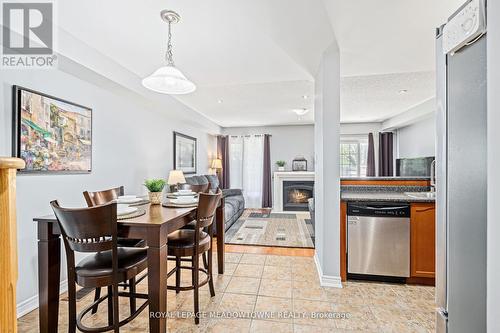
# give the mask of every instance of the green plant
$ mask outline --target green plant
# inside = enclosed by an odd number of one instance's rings
[[[279,167],[284,167],[286,163],[286,162],[282,160],[278,160],[277,162],[276,160],[276,165]]]
[[[162,192],[165,186],[166,182],[165,180],[161,179],[147,179],[149,180],[145,180],[144,186],[148,189],[149,192]]]

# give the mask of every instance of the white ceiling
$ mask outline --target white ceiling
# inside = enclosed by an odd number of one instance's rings
[[[164,63],[167,28],[159,16],[159,11],[166,8],[176,10],[182,17],[181,23],[173,27],[174,59],[177,66],[199,86],[195,93],[176,97],[182,102],[224,127],[240,126],[312,123],[313,117],[314,75],[318,67],[322,51],[336,39],[341,51],[342,85],[342,121],[368,121],[383,120],[433,96],[434,92],[434,30],[463,0],[418,1],[386,0],[381,1],[365,0],[172,0],[168,2],[156,0],[132,1],[69,0],[58,2],[59,26],[72,35],[134,73],[139,81]],[[308,108],[312,111],[300,118],[291,111],[295,108]],[[408,88],[408,94],[400,95],[396,92]]]
[[[399,114],[431,98],[435,95],[435,75],[433,71],[425,72],[403,73],[378,75],[345,77],[341,79],[341,118],[342,122],[380,122]],[[406,89],[405,93],[399,92]]]

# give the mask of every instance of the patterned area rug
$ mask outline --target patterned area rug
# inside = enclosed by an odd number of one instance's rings
[[[310,223],[309,213],[264,213],[260,210],[255,210],[247,209],[239,219],[226,231],[225,242],[229,244],[274,246],[291,247],[314,248],[314,235],[312,235],[312,227]]]

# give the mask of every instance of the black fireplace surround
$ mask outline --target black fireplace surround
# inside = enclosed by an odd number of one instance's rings
[[[314,181],[283,181],[283,211],[308,211],[308,199],[313,198],[314,192]]]

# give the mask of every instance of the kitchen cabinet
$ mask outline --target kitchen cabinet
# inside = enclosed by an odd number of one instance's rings
[[[411,243],[411,256],[410,273],[412,278],[435,278],[435,203],[411,203],[411,220],[410,225]]]

